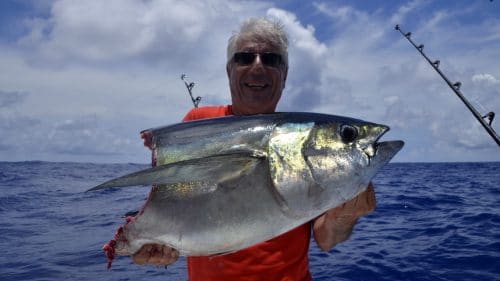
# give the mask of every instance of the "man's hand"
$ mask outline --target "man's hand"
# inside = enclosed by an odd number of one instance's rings
[[[155,244],[146,244],[137,252],[132,256],[133,262],[140,265],[149,264],[160,266],[165,266],[173,263],[177,260],[179,256],[179,252],[172,248],[163,245]]]
[[[376,204],[376,200],[373,185],[370,183],[366,190],[354,198],[335,208],[329,210],[314,220],[313,225],[314,237],[319,247],[325,251],[329,251],[335,245],[348,239],[358,218],[364,215],[371,213],[375,208]]]

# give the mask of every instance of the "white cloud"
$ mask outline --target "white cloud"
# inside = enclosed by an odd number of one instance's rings
[[[178,122],[192,106],[180,75],[185,72],[191,81],[197,82],[193,94],[203,96],[202,105],[228,103],[229,98],[225,66],[225,47],[229,36],[244,17],[264,15],[270,4],[252,1],[193,1],[187,2],[154,0],[150,1],[100,1],[96,0],[82,1],[59,0],[53,2],[47,18],[24,19],[29,32],[12,44],[0,45],[0,91],[2,104],[9,105],[8,112],[0,113],[2,132],[9,131],[9,136],[2,139],[0,157],[4,160],[16,160],[31,159],[111,162],[109,161],[148,162],[147,150],[143,148],[138,132],[143,129]],[[19,93],[31,93],[25,96]]]
[[[455,42],[460,37],[468,37],[471,45],[474,39],[490,33],[495,27],[481,29],[471,26],[465,26],[466,34],[458,34],[463,29],[456,29],[456,24],[450,15],[464,15],[474,12],[475,8],[462,9],[458,11],[437,10],[433,13],[424,13],[423,9],[428,5],[429,1],[413,1],[400,7],[392,16],[388,17],[386,12],[378,10],[370,13],[350,7],[322,3],[316,5],[318,11],[330,17],[336,32],[332,41],[327,44],[327,54],[322,62],[323,66],[320,71],[324,75],[343,79],[345,86],[339,91],[349,92],[350,100],[345,100],[340,104],[332,102],[319,108],[323,111],[334,112],[346,115],[356,114],[362,118],[387,124],[394,128],[392,134],[408,141],[407,149],[422,151],[422,147],[414,147],[411,143],[418,142],[427,147],[428,155],[411,151],[405,153],[408,158],[423,162],[426,156],[433,161],[441,157],[457,160],[478,156],[493,160],[499,151],[488,156],[488,152],[495,149],[494,143],[479,124],[432,69],[402,37],[398,37],[393,28],[395,23],[411,22],[409,16],[418,14],[418,22],[425,23],[412,37],[432,44],[426,45],[426,50],[443,52],[441,68],[455,81],[465,81],[468,74],[476,69],[493,70],[498,74],[498,69],[490,58],[500,56],[486,45],[472,45],[479,52],[488,52],[489,56],[460,53],[444,39],[454,36]],[[500,108],[500,95],[490,87],[483,95],[483,103],[493,108]],[[481,81],[481,87],[463,86],[464,90],[472,92],[478,89],[485,89],[485,85],[494,81],[491,76],[477,75],[472,79],[477,84]],[[340,94],[334,89],[339,83],[334,80],[329,87],[331,91],[323,91],[322,96]],[[448,59],[449,50],[454,50],[458,55]],[[421,36],[421,32],[431,31],[431,35]],[[439,25],[439,31],[431,30]],[[442,147],[447,147],[445,153]]]
[[[135,0],[85,1],[61,0],[53,3],[49,18],[28,19],[26,23],[32,31],[18,41],[18,47],[26,51],[25,55],[30,54],[30,63],[46,66],[64,67],[70,65],[92,65],[105,66],[128,63],[136,63],[166,67],[200,66],[199,61],[204,61],[209,57],[225,53],[220,43],[225,44],[232,28],[236,28],[241,19],[250,16],[263,15],[270,4],[252,1],[240,3],[236,1],[206,1],[200,0],[187,2],[170,0],[139,1]]]
[[[472,77],[472,81],[475,83],[485,83],[489,85],[491,85],[500,84],[500,80],[496,79],[493,75],[485,73],[483,74],[474,74]]]
[[[295,14],[279,9],[274,8],[270,8],[267,12],[267,16],[280,20],[286,27],[289,34],[290,40],[294,48],[317,59],[322,57],[325,53],[327,49],[325,45],[317,40],[314,35],[315,29],[313,25],[303,26],[297,18]]]
[[[159,58],[178,52],[182,53],[183,49],[193,50],[192,46],[198,44],[202,34],[208,32],[209,23],[215,16],[209,5],[200,1],[189,4],[177,1],[136,1],[132,0],[92,1],[73,1],[64,0],[53,3],[51,17],[47,19],[36,19],[31,21],[32,32],[19,40],[19,45],[34,51],[33,59],[47,62],[80,61],[110,62],[151,56]]]
[[[400,24],[404,24],[406,21],[409,15],[416,12],[422,8],[427,4],[430,2],[427,0],[421,1],[423,0],[413,0],[400,6],[397,10],[390,18],[389,22],[393,25]]]
[[[272,8],[267,11],[268,16],[277,19],[284,24],[288,34],[290,43],[289,49],[290,63],[285,96],[280,103],[279,108],[287,111],[312,110],[322,98],[321,86],[322,72],[322,62],[327,51],[326,45],[320,42],[314,35],[315,29],[312,25],[304,26],[297,18],[295,14],[280,9]]]
[[[333,19],[335,22],[335,24],[342,24],[349,23],[352,18],[354,17],[357,12],[355,9],[349,6],[343,6],[335,7],[335,9],[332,9],[327,3],[323,2],[313,2],[314,7],[321,13],[326,15]]]
[[[143,148],[138,133],[141,129],[177,122],[192,106],[179,74],[186,73],[189,80],[195,82],[194,94],[203,96],[202,105],[229,103],[229,95],[225,70],[225,47],[229,36],[242,19],[252,16],[268,16],[281,19],[290,35],[290,70],[280,110],[312,111],[351,116],[390,125],[393,130],[388,134],[390,139],[400,138],[408,142],[401,161],[417,161],[495,159],[497,150],[462,104],[402,36],[393,31],[395,22],[417,27],[413,37],[424,43],[430,55],[441,59],[441,69],[453,80],[463,81],[463,91],[488,110],[500,109],[499,70],[496,62],[500,57],[498,33],[500,21],[488,17],[473,24],[454,22],[454,15],[473,15],[478,6],[429,10],[430,1],[412,1],[395,8],[380,7],[373,11],[327,2],[312,3],[323,25],[308,24],[297,11],[275,8],[271,3],[259,1],[176,1],[170,0],[54,1],[48,17],[25,20],[30,31],[13,45],[0,45],[0,107],[0,130],[10,133],[0,140],[0,158],[7,160],[33,159],[112,162],[149,162],[148,151]],[[333,31],[325,40],[318,39],[317,33],[323,30]]]

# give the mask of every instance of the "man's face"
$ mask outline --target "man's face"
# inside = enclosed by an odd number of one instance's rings
[[[282,64],[275,66],[264,65],[261,60],[261,56],[257,56],[253,62],[247,65],[236,64],[233,60],[228,64],[227,69],[231,92],[233,113],[237,115],[244,115],[274,112],[282,92],[284,88],[287,74],[287,67]],[[279,50],[270,46],[266,43],[261,43],[243,39],[237,45],[237,52],[246,52],[263,54],[264,53],[278,53]]]

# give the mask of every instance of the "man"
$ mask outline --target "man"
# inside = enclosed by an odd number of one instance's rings
[[[348,238],[358,218],[372,211],[375,207],[375,197],[372,184],[366,190],[355,198],[329,211],[310,222],[268,241],[234,253],[210,257],[187,257],[189,280],[311,280],[308,262],[308,252],[311,230],[317,244],[323,251],[329,251],[332,247]],[[241,29],[230,38],[227,53],[228,61],[226,67],[233,104],[226,106],[205,107],[194,109],[187,114],[183,121],[232,115],[266,114],[274,112],[284,89],[288,71],[287,36],[280,24],[266,19],[250,19],[242,24]],[[176,261],[179,253],[174,249],[159,245],[146,245],[133,256],[134,263],[145,264],[167,265]],[[145,146],[149,144],[148,136],[144,136]]]

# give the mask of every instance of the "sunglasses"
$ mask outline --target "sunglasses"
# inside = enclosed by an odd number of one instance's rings
[[[278,54],[274,53],[260,53],[242,52],[238,52],[234,54],[233,59],[234,62],[239,65],[248,65],[252,64],[255,60],[258,55],[263,65],[273,67],[277,67],[282,64],[282,56]]]

